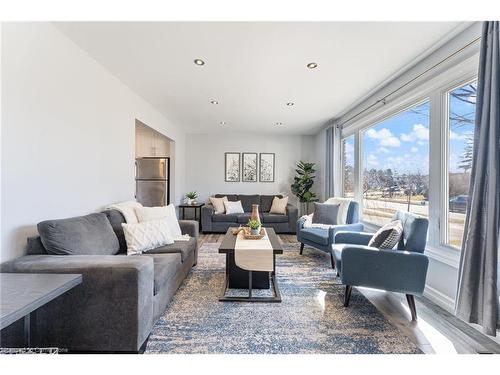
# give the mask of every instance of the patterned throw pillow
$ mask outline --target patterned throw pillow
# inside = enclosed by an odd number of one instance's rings
[[[375,247],[381,249],[392,249],[397,245],[400,240],[403,233],[403,228],[401,220],[395,220],[385,225],[377,231],[369,242],[367,246]]]
[[[164,219],[154,220],[146,221],[134,224],[122,224],[127,245],[127,255],[136,255],[149,250],[165,245],[174,243],[174,239],[169,229],[168,221]]]

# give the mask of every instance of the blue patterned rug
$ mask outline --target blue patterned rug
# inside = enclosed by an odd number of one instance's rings
[[[176,294],[168,308],[152,330],[145,353],[175,353],[179,354],[198,353],[239,353],[243,354],[262,353],[328,353],[332,354],[365,353],[422,353],[419,349],[381,314],[361,293],[354,289],[349,307],[343,308],[343,286],[339,285],[331,268],[329,256],[321,252],[306,248],[303,256],[299,255],[298,244],[284,244],[284,255],[277,255],[277,275],[283,303],[247,303],[219,302],[218,297],[224,277],[225,255],[217,253],[218,245],[214,243],[205,243],[200,249],[198,263]]]

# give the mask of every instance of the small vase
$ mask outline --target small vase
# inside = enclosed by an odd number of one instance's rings
[[[258,207],[259,209],[259,205],[257,204],[253,204],[252,207],[251,220],[255,220],[261,224],[261,222]],[[259,230],[260,232],[260,228],[259,226]]]
[[[194,200],[190,198],[189,199],[188,197],[187,202],[188,205],[192,205]]]
[[[260,227],[256,229],[251,229],[251,234],[254,235],[259,235],[260,233]]]

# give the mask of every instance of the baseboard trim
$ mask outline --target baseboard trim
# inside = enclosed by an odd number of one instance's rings
[[[455,305],[455,301],[451,298],[436,289],[426,285],[423,296],[430,300],[446,310],[451,313],[454,313]]]

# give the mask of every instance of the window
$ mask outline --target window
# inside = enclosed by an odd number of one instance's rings
[[[342,139],[342,169],[343,173],[342,177],[343,185],[343,196],[350,198],[354,197],[354,135]]]
[[[396,114],[367,129],[363,133],[362,153],[363,167],[363,220],[379,225],[383,225],[389,222],[396,210],[412,212],[427,217],[429,212],[428,201],[429,179],[429,102],[426,101]]]
[[[472,162],[475,111],[476,101],[476,82],[472,82],[455,89],[448,93],[448,203],[446,243],[460,250],[462,242],[468,198],[469,185]]]

